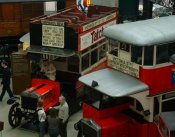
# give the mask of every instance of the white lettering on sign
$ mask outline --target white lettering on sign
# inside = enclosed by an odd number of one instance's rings
[[[90,46],[91,46],[102,39],[103,38],[102,33],[105,28],[114,24],[116,24],[116,21],[114,20],[97,28],[87,33],[82,34],[79,36],[80,44],[80,50],[82,50]]]
[[[60,26],[44,25],[42,25],[42,45],[45,46],[55,47],[60,48],[64,48],[64,27]]]
[[[139,65],[133,62],[130,62],[119,58],[111,54],[107,54],[108,62],[108,66],[109,66],[120,71],[133,76],[139,78]]]
[[[101,28],[100,28],[96,30],[95,30],[92,32],[91,33],[92,39],[92,43],[96,42],[96,41],[102,37],[102,33],[104,29],[103,27]]]
[[[109,15],[100,19],[95,21],[83,26],[83,31],[89,30],[90,29],[94,27],[104,23],[112,19],[115,19],[116,17],[116,13],[113,13]]]

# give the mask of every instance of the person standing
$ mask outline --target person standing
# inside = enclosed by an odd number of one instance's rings
[[[54,64],[48,61],[50,60],[46,59],[42,61],[44,62],[42,63],[40,72],[48,79],[55,81],[56,77],[56,69],[54,65],[52,65]]]
[[[8,92],[10,98],[14,97],[10,87],[10,80],[11,74],[10,70],[8,66],[8,64],[4,59],[1,63],[2,69],[2,80],[1,84],[3,85],[2,92],[0,98],[0,100],[1,102],[5,94],[5,91],[7,91],[7,94]]]
[[[48,124],[48,128],[49,136],[52,137],[57,137],[59,134],[59,126],[58,111],[56,109],[52,108],[50,109],[49,110],[49,114],[47,118]]]
[[[59,111],[58,115],[59,119],[59,123],[60,135],[62,137],[67,137],[67,126],[69,115],[69,107],[64,96],[60,96],[59,99],[60,105],[53,108],[60,110]]]
[[[44,104],[43,100],[39,99],[38,102],[38,106],[37,110],[39,123],[39,128],[40,130],[39,137],[44,137],[46,129],[46,115],[43,107],[44,105]]]

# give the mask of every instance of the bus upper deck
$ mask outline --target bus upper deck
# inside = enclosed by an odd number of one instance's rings
[[[139,79],[148,85],[150,89],[150,94],[155,94],[171,90],[175,88],[174,75],[175,65],[169,61],[171,57],[175,52],[175,32],[174,30],[175,16],[167,16],[169,17],[164,17],[156,19],[150,19],[148,20],[129,23],[110,26],[104,30],[103,35],[109,38],[110,44],[112,48],[111,52],[109,52],[107,56],[108,60],[108,66],[116,69]]]
[[[106,39],[102,35],[102,31],[107,27],[111,25],[116,24],[117,16],[117,9],[113,7],[98,6],[94,5],[95,6],[89,6],[87,15],[81,12],[75,7],[50,15],[44,17],[40,17],[32,19],[30,23],[30,47],[28,52],[31,56],[35,54],[39,55],[43,55],[54,56],[58,65],[58,71],[71,72],[80,74],[84,74],[101,64],[105,61],[105,52],[109,50],[108,44]]]

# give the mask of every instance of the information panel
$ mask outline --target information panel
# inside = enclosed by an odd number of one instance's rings
[[[64,27],[62,26],[45,25],[44,25],[42,25],[42,45],[44,46],[55,47],[60,48],[64,48]]]
[[[108,66],[109,66],[118,70],[125,73],[133,76],[139,78],[139,65],[133,62],[130,62],[119,58],[110,54],[107,54],[108,60]]]

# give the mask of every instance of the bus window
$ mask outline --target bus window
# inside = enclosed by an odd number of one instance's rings
[[[168,54],[170,58],[174,53],[175,55],[175,43],[170,43],[168,49]]]
[[[118,47],[120,43],[119,42],[114,40],[110,40],[110,44],[111,48],[110,54],[117,56],[118,56]]]
[[[85,102],[90,105],[96,108],[96,109],[100,109],[100,103],[102,95],[100,92],[97,92],[93,89],[89,87],[85,86],[85,89],[84,89],[86,96],[86,98]]]
[[[146,46],[148,47],[143,47],[145,48],[144,51],[144,65],[153,65],[153,55],[154,51],[153,53],[154,49],[154,46]]]
[[[89,61],[90,57],[89,58],[90,54],[89,53],[85,55],[82,57],[82,71],[83,71],[89,67],[90,67],[90,59]]]
[[[169,61],[168,52],[168,44],[166,45],[158,45],[157,47],[156,60],[156,64],[159,64],[164,63]]]
[[[99,60],[105,57],[106,55],[107,50],[107,46],[105,45],[104,45],[100,47],[99,50]]]
[[[134,46],[131,46],[131,61],[137,63],[138,64],[142,64],[142,47],[136,46],[132,45]]]
[[[98,49],[96,49],[92,51],[91,54],[91,65],[95,64],[98,60],[98,55],[97,57],[98,53]]]
[[[68,60],[68,71],[77,72],[79,72],[79,57],[76,55],[69,57]]]
[[[128,52],[129,52],[130,47],[129,44],[123,43],[121,43],[120,46],[120,50],[122,50]]]
[[[175,93],[173,92],[174,93],[169,93],[162,96],[162,112],[171,111],[175,111],[175,106],[174,108],[175,104]]]

